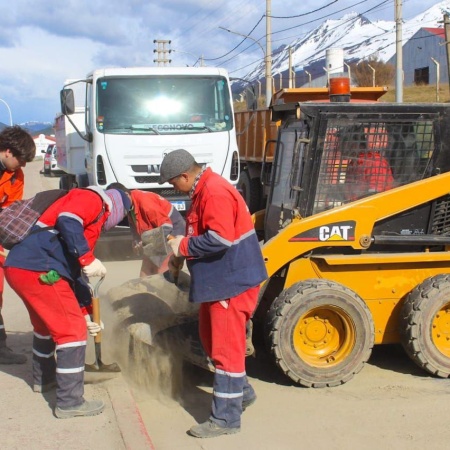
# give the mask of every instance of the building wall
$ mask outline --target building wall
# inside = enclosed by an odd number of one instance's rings
[[[414,84],[415,69],[429,67],[429,84],[435,84],[437,76],[437,66],[431,59],[432,56],[439,63],[440,83],[448,83],[448,69],[445,45],[438,45],[446,41],[441,37],[422,28],[417,33],[413,35],[403,47],[403,59],[404,85],[406,86]],[[396,65],[396,54],[387,62]]]

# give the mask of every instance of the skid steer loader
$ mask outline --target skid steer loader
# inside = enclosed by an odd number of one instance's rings
[[[412,360],[429,372],[440,377],[450,377],[450,105],[439,104],[337,103],[299,103],[273,106],[272,120],[282,120],[270,181],[270,193],[265,211],[255,214],[255,226],[265,241],[262,250],[269,276],[262,288],[261,296],[254,318],[255,324],[263,328],[264,338],[276,363],[286,375],[301,385],[311,387],[335,386],[345,383],[360,371],[370,356],[374,345],[400,342]]]
[[[450,104],[332,103],[303,103],[272,105],[272,121],[281,120],[270,178],[265,187],[270,189],[266,209],[254,214],[255,227],[261,237],[263,254],[269,277],[263,284],[253,320],[256,333],[261,333],[275,362],[287,376],[302,386],[313,387],[337,386],[348,381],[364,367],[375,344],[401,343],[412,360],[430,373],[440,377],[450,377]],[[142,295],[135,295],[144,283],[136,279],[113,299],[117,311],[123,310],[126,324],[132,324],[150,345],[168,341],[173,343],[186,360],[207,368],[212,368],[201,349],[196,331],[197,310],[194,305],[187,311],[187,292],[176,288],[172,296],[164,282],[155,290],[150,276]],[[148,319],[142,313],[142,307],[148,308]],[[184,274],[184,284],[189,285],[188,275]],[[155,312],[155,304],[161,305],[160,313]]]

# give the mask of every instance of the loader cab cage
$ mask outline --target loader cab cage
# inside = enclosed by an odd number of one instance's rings
[[[450,171],[450,155],[442,149],[449,141],[448,108],[437,105],[397,104],[300,103],[288,108],[285,104],[278,113],[274,107],[274,120],[281,118],[283,123],[279,134],[272,175],[272,187],[268,201],[266,230],[271,236],[297,212],[303,218],[332,208],[440,173]],[[300,106],[300,120],[295,114]]]

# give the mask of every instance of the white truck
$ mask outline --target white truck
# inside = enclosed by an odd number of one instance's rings
[[[161,185],[157,183],[160,165],[164,155],[173,150],[183,148],[190,152],[199,164],[210,167],[234,184],[238,182],[239,160],[234,121],[232,98],[228,74],[224,69],[199,67],[140,67],[136,68],[108,68],[93,70],[84,80],[68,80],[61,93],[61,114],[55,121],[58,163],[66,173],[61,179],[61,188],[82,187],[93,185],[104,187],[113,182],[120,182],[129,188],[153,191],[168,199],[180,211],[187,209],[189,200],[186,196],[174,190],[170,184]],[[86,87],[80,96],[80,84]]]

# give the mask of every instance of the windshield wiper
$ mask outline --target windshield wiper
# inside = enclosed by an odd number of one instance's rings
[[[155,129],[156,128],[150,127],[136,126],[132,126],[128,129],[135,131],[150,131],[154,133],[155,134],[159,135],[162,134]]]
[[[213,132],[212,128],[209,127],[205,125],[201,126],[194,126],[189,129],[192,130],[200,130],[198,131],[204,130],[208,130],[208,132]]]

